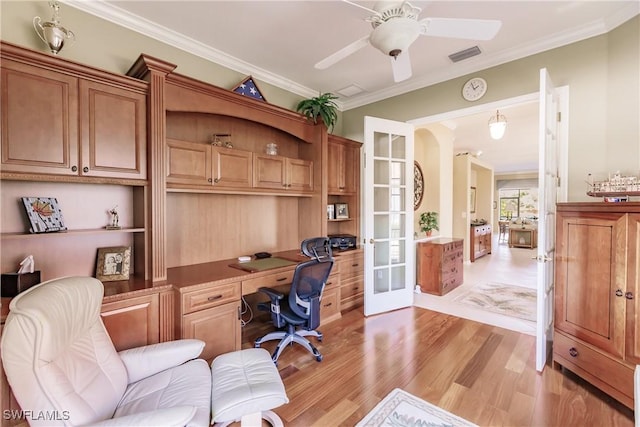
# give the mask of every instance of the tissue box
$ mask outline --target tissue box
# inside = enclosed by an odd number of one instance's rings
[[[14,297],[19,293],[41,282],[41,271],[35,271],[32,273],[6,273],[1,275],[1,297]]]

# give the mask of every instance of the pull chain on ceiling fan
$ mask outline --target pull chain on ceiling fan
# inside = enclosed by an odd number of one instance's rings
[[[370,34],[353,42],[315,64],[316,69],[325,69],[329,67],[370,44],[386,55],[390,55],[395,83],[410,78],[412,74],[408,48],[420,35],[478,40],[490,40],[496,35],[502,24],[499,20],[489,20],[427,17],[421,20],[417,20],[422,9],[412,5],[408,2],[389,1],[377,2],[373,10],[347,0],[342,0],[347,3],[366,10],[372,14],[366,20],[371,23],[373,30]]]

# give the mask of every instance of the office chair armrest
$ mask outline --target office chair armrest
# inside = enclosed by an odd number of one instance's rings
[[[265,287],[260,287],[257,291],[262,292],[268,295],[272,301],[278,301],[284,299],[285,295],[284,293],[275,290],[271,288]]]

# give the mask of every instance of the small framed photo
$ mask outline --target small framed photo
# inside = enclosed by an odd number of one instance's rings
[[[118,247],[114,247],[98,248],[98,253],[96,269],[96,278],[104,282],[111,281],[128,280],[130,276],[131,260],[131,248],[126,246],[120,246]]]
[[[349,218],[348,205],[347,203],[336,203],[335,206],[335,218],[338,219],[347,219]]]
[[[327,207],[327,218],[330,220],[335,219],[335,206],[332,204],[328,204]]]

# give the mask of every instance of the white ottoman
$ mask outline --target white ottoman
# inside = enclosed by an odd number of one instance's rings
[[[261,426],[262,418],[271,423],[274,427],[283,425],[282,420],[271,410],[289,402],[280,375],[267,350],[259,348],[252,348],[219,355],[214,359],[211,365],[212,379],[212,424],[219,426],[225,426],[240,419],[242,426]]]

